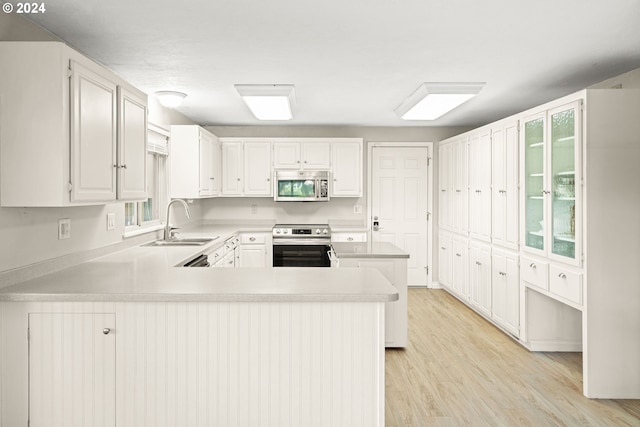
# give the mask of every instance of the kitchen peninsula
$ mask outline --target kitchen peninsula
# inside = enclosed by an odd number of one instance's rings
[[[227,269],[174,267],[178,258],[185,258],[189,248],[135,247],[22,283],[0,289],[0,307],[2,354],[1,426],[29,425],[155,425],[355,425],[382,426],[384,422],[384,341],[385,303],[398,299],[397,291],[376,269],[270,268]]]

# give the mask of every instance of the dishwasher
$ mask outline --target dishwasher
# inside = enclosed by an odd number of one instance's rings
[[[202,254],[188,261],[184,264],[181,266],[186,267],[210,267],[210,264],[208,260],[208,256],[206,254]]]

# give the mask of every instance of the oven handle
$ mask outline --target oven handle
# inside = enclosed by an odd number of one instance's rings
[[[308,245],[327,246],[331,244],[330,240],[321,239],[305,239],[279,240],[273,239],[273,246],[284,245]]]

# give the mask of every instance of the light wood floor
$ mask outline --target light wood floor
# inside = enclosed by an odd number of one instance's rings
[[[533,353],[526,350],[506,335],[443,290],[419,289],[409,289],[409,344],[405,350],[386,350],[386,427],[417,426],[580,426],[640,426],[640,400],[589,400],[582,395],[582,353]]]

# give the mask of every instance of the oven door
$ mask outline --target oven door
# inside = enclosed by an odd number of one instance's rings
[[[330,249],[330,245],[324,244],[273,244],[273,267],[331,267],[328,253]]]

